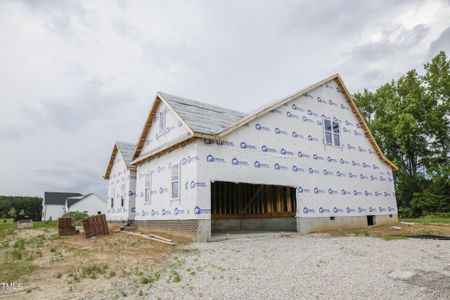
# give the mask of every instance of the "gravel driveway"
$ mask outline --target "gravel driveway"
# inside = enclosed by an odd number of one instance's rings
[[[337,237],[324,234],[316,234],[304,236],[297,235],[281,237],[276,236],[248,238],[201,244],[193,244],[172,256],[169,261],[170,267],[161,273],[161,278],[150,285],[145,285],[136,295],[126,293],[128,297],[158,299],[350,299],[450,299],[450,241],[421,240],[417,239],[386,241],[378,238],[366,237]]]

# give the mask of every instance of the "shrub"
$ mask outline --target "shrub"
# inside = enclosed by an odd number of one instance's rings
[[[76,211],[74,212],[67,212],[61,217],[66,218],[71,218],[76,221],[80,221],[88,217],[88,214],[83,212]]]

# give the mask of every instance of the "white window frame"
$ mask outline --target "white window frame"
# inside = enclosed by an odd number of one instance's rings
[[[148,172],[144,177],[144,203],[147,204],[151,203],[152,189],[152,176],[151,172]]]
[[[337,147],[341,148],[342,146],[342,139],[341,130],[339,122],[335,121],[334,122],[331,118],[327,118],[323,116],[322,125],[323,123],[323,131],[324,141],[325,145]],[[327,130],[326,125],[326,121],[329,121],[331,126],[331,130]],[[331,143],[327,142],[327,134],[331,134]],[[333,126],[337,125],[337,131],[336,133]],[[337,144],[337,139],[339,139],[339,144]]]
[[[176,164],[172,164],[171,169],[170,175],[171,189],[171,200],[180,200],[181,188],[181,164],[179,163],[174,163]],[[177,188],[178,194],[174,196],[174,186],[178,187]],[[177,174],[174,174],[174,172],[176,169]]]
[[[159,134],[163,134],[165,133],[166,125],[166,110],[162,110],[164,111],[159,112]]]

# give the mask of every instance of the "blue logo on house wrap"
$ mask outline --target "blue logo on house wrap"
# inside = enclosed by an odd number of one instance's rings
[[[337,194],[338,194],[338,191],[336,190],[334,190],[331,188],[328,189],[328,194],[332,195]]]
[[[314,121],[306,116],[303,116],[302,119],[304,122],[308,122],[313,123]]]
[[[347,144],[347,149],[351,150],[355,150],[356,148],[350,144]]]
[[[297,131],[293,131],[292,133],[292,137],[295,138],[299,138],[303,139],[305,137],[302,135],[295,132]]]
[[[371,193],[373,192],[370,192],[366,190],[364,193],[364,194],[366,197],[374,195]]]
[[[298,152],[298,157],[307,158],[311,157],[307,154],[305,153],[304,153],[301,151]]]
[[[313,159],[316,160],[324,160],[324,157],[317,154],[313,154]]]
[[[353,194],[354,196],[358,196],[364,194],[362,192],[355,190],[354,189]]]
[[[376,212],[377,210],[377,208],[369,207],[369,212]]]
[[[308,189],[304,188],[300,186],[297,188],[297,192],[300,193],[308,193],[311,191]]]
[[[314,116],[318,117],[318,114],[314,112],[310,109],[309,110],[308,108],[307,113],[309,116]]]
[[[273,109],[272,111],[271,109],[271,113],[283,114],[282,113],[281,111],[277,109]]]
[[[198,206],[197,205],[194,209],[194,214],[196,215],[205,214],[209,214],[211,213],[211,209],[203,209]]]
[[[360,179],[363,180],[368,179],[368,177],[366,175],[362,174],[360,174]]]
[[[151,212],[151,216],[159,215],[159,212],[152,209]]]
[[[334,158],[330,156],[328,156],[327,159],[328,162],[333,163],[337,162],[337,159]]]
[[[319,209],[319,213],[329,213],[330,211],[330,210],[326,208],[320,207]]]
[[[294,114],[289,111],[287,113],[286,111],[286,116],[289,118],[293,118],[298,119],[298,115]]]
[[[174,215],[180,215],[185,213],[184,210],[181,210],[177,208],[175,208],[174,211]]]
[[[358,147],[358,151],[361,152],[366,152],[367,150],[362,147]]]
[[[317,101],[318,103],[322,103],[326,104],[326,101],[321,98],[322,97],[317,97]]]
[[[304,169],[296,166],[297,165],[293,165],[292,167],[292,171],[295,172],[304,172]]]
[[[343,211],[343,209],[336,207],[334,207],[333,210],[334,213],[342,213]]]
[[[269,131],[271,130],[267,127],[263,126],[259,123],[257,123],[255,124],[255,128],[256,130],[265,131]]]
[[[357,162],[353,160],[352,162],[352,166],[360,166],[360,163]]]
[[[349,110],[349,108],[343,104],[342,105],[341,103],[340,108],[345,110]]]
[[[337,103],[330,99],[329,101],[328,99],[328,104],[334,106],[338,106],[338,104]]]
[[[358,206],[358,211],[359,213],[364,212],[368,211],[367,210],[363,208],[359,207]]]
[[[225,161],[224,159],[217,157],[215,157],[211,154],[210,154],[206,156],[206,161],[211,163],[214,162],[224,163]]]
[[[288,132],[284,131],[277,127],[277,128],[274,129],[275,134],[282,134],[286,135],[287,133]]]
[[[308,171],[308,173],[313,174],[319,174],[320,173],[319,170],[313,169],[314,168],[309,168]]]
[[[379,212],[382,212],[387,210],[387,209],[380,206],[379,208]]]
[[[281,154],[284,155],[293,155],[293,152],[288,150],[284,148],[283,147],[280,151]]]
[[[236,166],[240,165],[238,166],[248,166],[248,162],[239,160],[238,158],[234,157],[232,160],[232,165]]]
[[[389,212],[395,211],[395,208],[389,206],[388,209]]]
[[[247,144],[246,142],[242,141],[240,144],[240,148],[245,149],[255,149],[257,148],[253,145]]]
[[[341,192],[342,195],[346,195],[350,194],[350,191],[348,191],[344,189],[342,189]]]
[[[343,164],[349,164],[349,161],[342,159],[340,159],[340,163]]]
[[[334,175],[334,173],[330,170],[324,169],[322,173],[323,173],[323,175],[327,176]]]
[[[293,111],[294,110],[302,111],[303,113],[303,109],[299,107],[294,103],[293,103],[291,107],[292,107]]]
[[[370,178],[373,182],[373,180],[377,181],[378,179],[378,178],[372,175],[370,175]]]
[[[355,212],[355,209],[348,207],[347,206],[346,212],[349,213]]]
[[[314,193],[317,194],[321,193],[325,193],[325,191],[324,190],[317,187],[314,188]]]
[[[310,208],[306,207],[303,208],[303,213],[307,214],[308,213],[315,213],[315,209]]]
[[[312,136],[313,135],[308,135],[308,141],[313,142],[318,142],[319,140],[319,139]]]
[[[289,169],[287,167],[282,165],[278,163],[275,163],[274,165],[274,169],[277,170],[285,170]]]
[[[342,171],[337,171],[336,174],[338,177],[346,177],[346,173],[340,172]]]
[[[269,165],[267,164],[262,163],[259,161],[255,161],[254,163],[254,167],[257,168],[269,168]]]
[[[270,148],[265,145],[262,145],[261,147],[261,151],[264,152],[269,152],[274,153],[277,151],[273,148]]]

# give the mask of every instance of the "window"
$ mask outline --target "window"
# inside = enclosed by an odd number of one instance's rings
[[[112,187],[111,192],[111,208],[114,208],[114,203],[115,191],[115,187]]]
[[[171,170],[171,198],[174,199],[179,199],[180,197],[180,165],[178,164],[173,164]]]
[[[164,110],[159,113],[159,133],[162,134],[165,132],[166,126],[166,111]]]
[[[121,207],[124,207],[124,202],[126,185],[125,184],[121,184]]]
[[[151,173],[147,173],[149,174],[145,174],[145,201],[146,203],[150,203],[151,199]]]
[[[340,132],[339,123],[331,120],[325,117],[323,121],[324,127],[325,143],[331,145],[338,146],[338,148],[341,144],[340,139]]]

